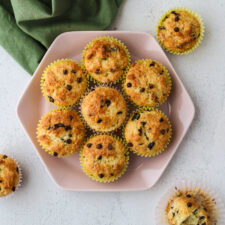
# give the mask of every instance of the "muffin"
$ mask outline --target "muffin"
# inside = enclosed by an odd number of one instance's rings
[[[14,192],[19,185],[20,181],[20,173],[19,168],[16,162],[11,158],[6,155],[4,155],[0,154],[0,197],[6,196]]]
[[[85,129],[78,115],[74,111],[67,109],[63,109],[59,110],[53,110],[45,114],[40,121],[37,130],[37,138],[40,144],[49,154],[57,157],[61,157],[65,156],[70,155],[78,151],[81,146],[82,145],[85,133]]]
[[[129,99],[137,105],[141,107],[153,107],[158,106],[164,102],[170,94],[171,88],[171,80],[168,71],[162,65],[157,62],[150,59],[140,60],[133,63],[130,68],[126,76],[124,84],[124,92],[128,95]]]
[[[165,49],[173,53],[187,53],[191,51],[195,47],[199,44],[202,38],[204,30],[200,17],[195,13],[189,10],[183,9],[175,9],[171,10],[164,15],[160,21],[157,28],[157,35],[158,39]]]
[[[100,135],[91,137],[85,144],[81,152],[81,161],[82,167],[84,171],[88,176],[94,180],[102,182],[111,182],[119,178],[125,171],[127,167],[128,163],[128,153],[125,146],[121,141],[114,137],[109,135],[102,134]]]
[[[156,155],[160,153],[165,149],[169,142],[172,135],[171,125],[168,119],[161,111],[157,110],[153,110],[151,111],[145,111],[135,112],[129,119],[124,129],[124,136],[128,147],[135,153],[141,156],[150,157]]]
[[[124,44],[114,38],[106,37],[101,37],[89,43],[85,49],[83,55],[83,65],[88,74],[97,81],[103,83],[108,83],[117,81],[122,76],[126,69],[129,65],[129,54]]]
[[[190,192],[185,192],[179,191],[168,203],[165,211],[168,222],[171,225],[207,225],[211,224],[210,222],[210,218],[209,211],[206,207],[203,202],[202,202],[196,197],[194,193]]]
[[[113,88],[107,87],[98,87],[87,95],[84,98],[81,104],[81,112],[84,119],[89,126],[96,131],[103,132],[107,132],[112,131],[120,127],[123,123],[125,121],[127,109],[126,102],[123,97],[118,91]]]
[[[86,77],[78,63],[74,61],[66,59],[62,59],[55,62],[51,64],[45,70],[42,76],[41,86],[43,94],[49,102],[57,106],[69,106],[75,104],[82,96],[85,93],[87,85]]]

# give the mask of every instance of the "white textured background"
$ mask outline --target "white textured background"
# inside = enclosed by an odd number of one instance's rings
[[[189,131],[166,171],[160,180],[152,189],[142,192],[118,193],[80,193],[63,191],[57,188],[46,173],[35,151],[20,125],[16,115],[16,107],[18,100],[31,78],[1,47],[0,50],[0,151],[14,156],[21,163],[24,174],[24,180],[22,188],[11,198],[6,201],[0,200],[0,225],[33,225],[52,224],[57,225],[62,224],[97,225],[154,225],[154,210],[160,197],[174,182],[184,179],[201,179],[217,192],[225,203],[225,90],[225,0],[219,0],[184,0],[180,1],[176,0],[125,0],[111,29],[141,31],[148,32],[155,35],[155,26],[159,18],[167,9],[177,6],[182,6],[192,9],[202,16],[206,29],[205,36],[203,42],[192,54],[185,56],[175,56],[167,54],[177,72],[190,94],[196,107],[196,116]]]

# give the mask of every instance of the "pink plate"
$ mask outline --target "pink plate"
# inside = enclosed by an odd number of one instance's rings
[[[73,191],[133,191],[149,189],[157,182],[173,156],[187,131],[193,119],[195,113],[195,109],[192,101],[186,90],[164,52],[154,38],[150,34],[138,32],[120,31],[85,31],[81,32],[69,32],[59,35],[54,41],[43,58],[40,64],[36,70],[29,84],[19,102],[17,110],[18,117],[35,147],[38,154],[43,164],[51,177],[60,188]],[[37,124],[42,115],[53,107],[46,101],[42,95],[40,88],[40,81],[41,75],[45,67],[53,61],[62,58],[70,58],[80,62],[82,51],[89,41],[99,36],[109,35],[117,38],[124,42],[128,48],[131,54],[133,60],[144,58],[149,58],[154,59],[162,63],[169,71],[172,77],[173,86],[171,94],[167,101],[160,107],[168,116],[173,126],[173,136],[172,141],[165,152],[158,156],[150,159],[131,155],[130,163],[127,172],[117,181],[113,183],[107,184],[100,183],[93,181],[82,172],[79,161],[79,154],[64,158],[57,159],[49,155],[41,149],[36,139],[36,130]]]

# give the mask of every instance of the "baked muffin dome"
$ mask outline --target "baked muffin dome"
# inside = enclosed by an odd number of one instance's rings
[[[205,207],[201,205],[201,202],[200,202],[192,195],[188,193],[187,194],[181,193],[177,194],[172,200],[170,200],[166,208],[166,216],[169,224],[172,225],[206,225],[210,224],[209,219],[210,218]]]
[[[125,171],[127,167],[128,161],[128,153],[123,143],[116,138],[112,136],[102,134],[104,135],[100,135],[92,137],[85,143],[81,152],[81,161],[82,167],[85,173],[90,177],[95,180],[103,182],[111,182],[115,180],[121,176]]]
[[[17,163],[11,158],[6,155],[4,155],[0,154],[0,197],[2,197],[10,194],[15,191],[17,186],[19,185],[20,177],[19,169]]]
[[[113,88],[107,87],[98,87],[92,91],[86,96],[84,98],[81,104],[81,112],[84,119],[89,126],[96,131],[105,132],[113,131],[121,126],[125,119],[127,110],[126,102],[123,97],[118,91]]]
[[[83,64],[88,74],[93,78],[99,82],[106,83],[117,81],[123,74],[129,64],[129,54],[124,44],[123,44],[116,39],[103,37],[95,40],[89,43],[84,52],[83,57]]]
[[[131,66],[129,70],[125,79],[124,86],[125,93],[127,94],[131,101],[132,101],[139,106],[143,106],[152,107],[157,106],[164,102],[167,98],[170,92],[171,88],[171,80],[169,75],[166,69],[161,65],[157,62],[150,59],[142,60],[134,62]]]
[[[85,133],[85,129],[78,115],[74,111],[67,109],[61,110],[53,110],[45,114],[40,121],[38,126],[37,133],[37,137],[39,142],[44,149],[50,154],[54,156],[59,157],[70,155],[79,150],[83,142],[84,137]]]
[[[79,64],[74,61],[70,60],[58,60],[45,69],[44,73],[42,77],[42,91],[47,100],[57,106],[69,106],[75,104],[82,96],[86,90],[87,84],[86,78]]]
[[[124,134],[128,147],[135,153],[142,156],[146,156],[150,157],[158,154],[162,152],[166,147],[170,140],[172,133],[171,125],[167,117],[163,113],[158,110],[153,110],[151,111],[147,111],[135,112],[129,119],[126,125],[125,124]]]
[[[198,18],[192,13],[187,10],[182,10],[178,9],[176,10],[172,10],[166,14],[159,24],[159,25],[157,29],[157,34],[158,38],[161,43],[167,50],[172,52],[175,53],[184,53],[188,51],[198,44],[200,40],[201,32],[203,32],[203,29],[201,23],[200,23]]]

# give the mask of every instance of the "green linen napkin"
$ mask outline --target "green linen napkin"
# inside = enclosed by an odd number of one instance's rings
[[[89,30],[102,30],[107,28],[115,17],[122,0],[10,0],[0,0],[0,43],[15,59],[26,70],[32,75],[47,49],[58,34],[68,31]]]

